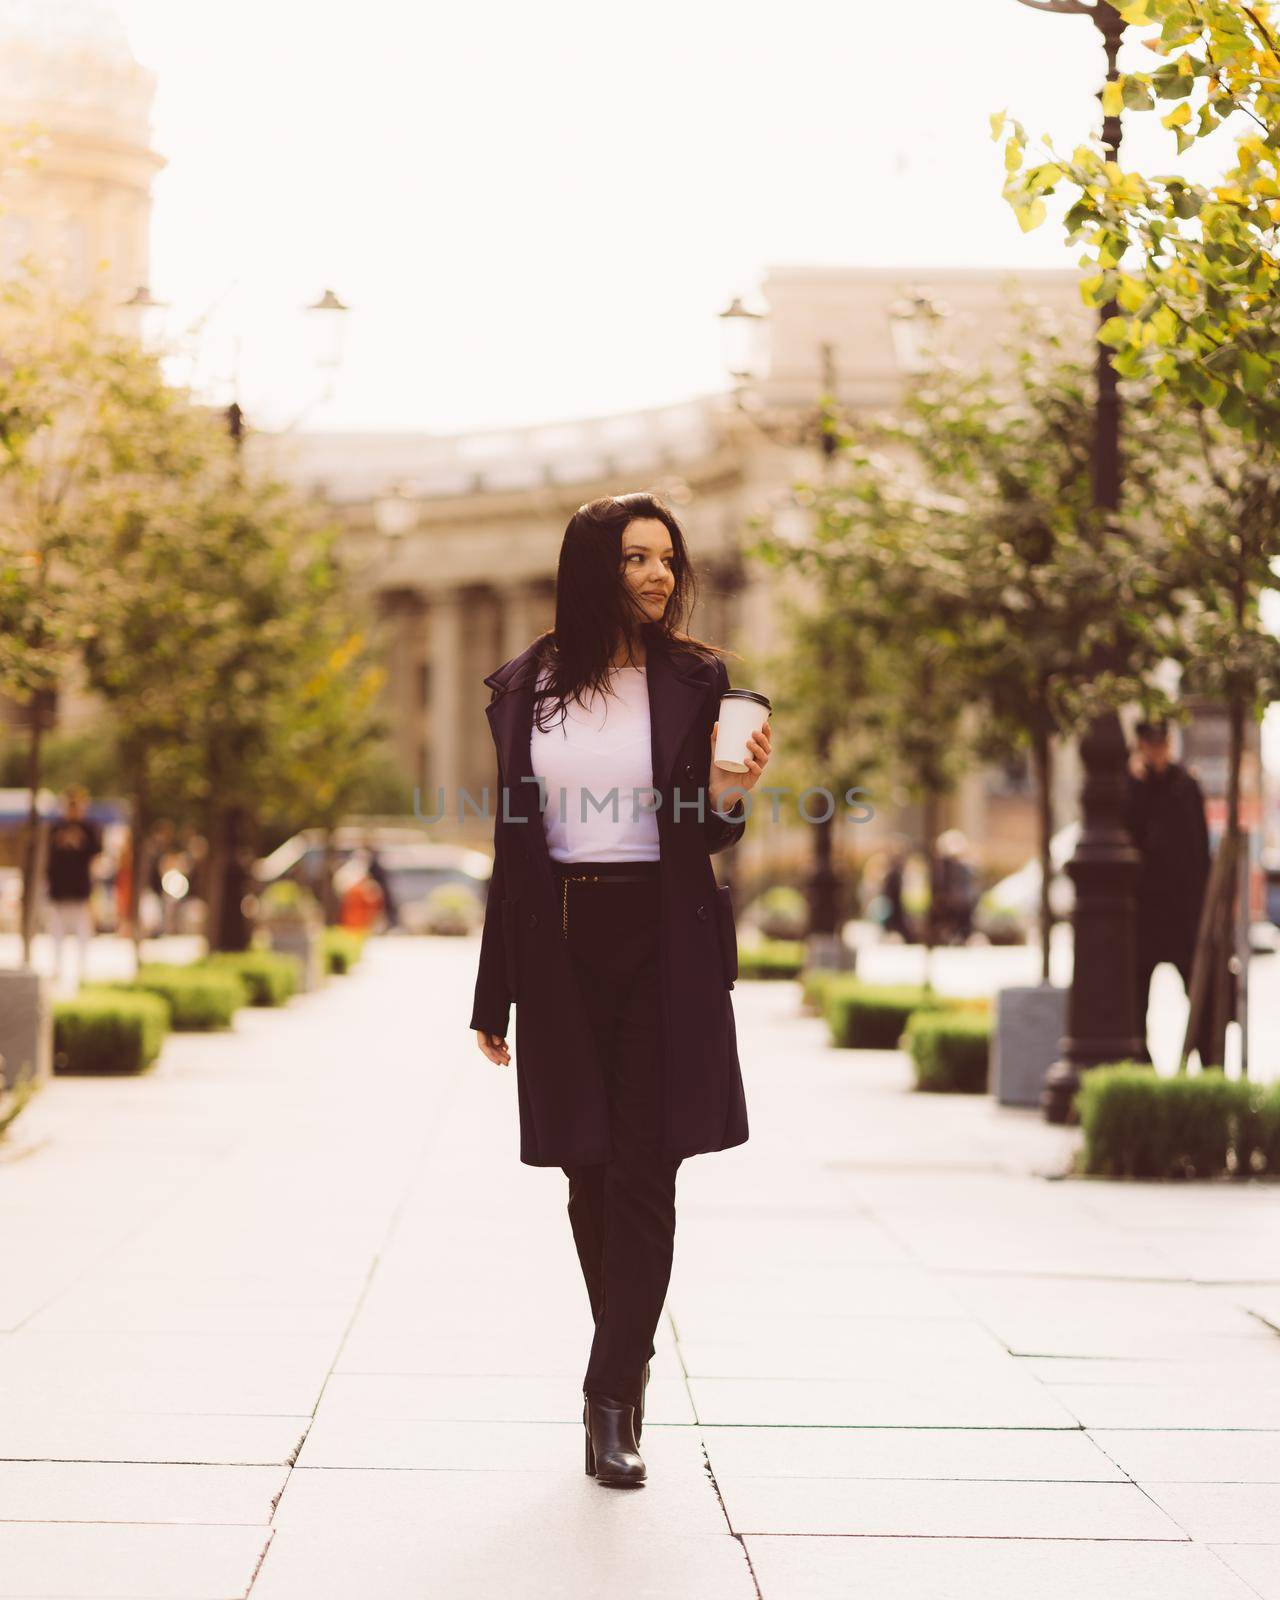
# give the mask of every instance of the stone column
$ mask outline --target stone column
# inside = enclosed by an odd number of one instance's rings
[[[484,710],[492,692],[482,680],[506,659],[503,653],[503,593],[495,587],[475,585],[464,591],[463,664],[459,701],[461,725],[459,759],[462,782],[475,805],[481,803],[484,786],[493,789],[495,770],[495,754]],[[476,823],[469,811],[464,819],[468,834]]]
[[[402,592],[382,596],[382,611],[389,624],[387,701],[393,747],[400,767],[411,783],[420,785],[424,782],[422,728],[424,712],[420,688],[424,605],[421,595]]]
[[[501,658],[504,662],[511,659],[525,649],[537,634],[551,626],[554,616],[554,597],[548,602],[540,586],[525,583],[512,585],[498,591],[502,615]]]
[[[461,735],[460,696],[463,662],[462,606],[460,593],[456,588],[431,592],[427,617],[427,698],[425,722],[426,784],[422,800],[422,812],[429,817],[443,806],[444,815],[438,827],[456,823],[458,804],[457,792],[461,779]]]

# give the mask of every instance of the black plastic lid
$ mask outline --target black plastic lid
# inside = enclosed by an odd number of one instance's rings
[[[768,697],[760,693],[743,689],[730,688],[722,694],[721,699],[730,698],[744,698],[762,704],[771,712],[772,708],[771,702]]]

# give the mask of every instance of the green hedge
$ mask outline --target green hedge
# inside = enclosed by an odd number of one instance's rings
[[[854,981],[852,973],[842,972],[832,968],[814,967],[803,970],[800,975],[802,1004],[805,1009],[820,1014],[825,1011],[825,997],[833,983]]]
[[[127,991],[106,985],[83,985],[75,997],[53,1002],[54,1071],[60,1073],[141,1073],[155,1061],[170,1025],[170,1009],[166,1000],[157,994]]]
[[[738,978],[766,980],[795,979],[803,971],[806,954],[805,944],[801,941],[765,940],[760,942],[740,944],[738,952]]]
[[[920,1090],[982,1094],[988,1091],[991,1020],[970,1006],[963,1009],[917,1010],[908,1021],[902,1043],[913,1061],[916,1086]]]
[[[1237,1162],[1241,1173],[1264,1171],[1268,1174],[1280,1176],[1280,1081],[1266,1088],[1252,1087],[1249,1107],[1242,1117],[1237,1132]]]
[[[932,991],[913,986],[873,986],[855,978],[843,978],[826,985],[823,995],[823,1008],[833,1045],[844,1048],[897,1049],[909,1018],[917,1011],[944,1009],[950,1002]]]
[[[252,949],[238,952],[215,952],[193,965],[219,971],[229,971],[238,976],[244,984],[250,1005],[263,1007],[281,1006],[298,991],[301,983],[301,961],[292,954],[262,949]]]
[[[135,979],[102,986],[121,992],[141,992],[159,995],[169,1003],[172,1025],[175,1031],[203,1031],[227,1028],[231,1025],[236,1009],[248,1003],[247,987],[236,972],[201,963],[178,964],[143,963]]]
[[[322,955],[326,973],[342,975],[350,972],[361,957],[366,936],[348,929],[328,925],[322,931]]]
[[[1167,1178],[1214,1177],[1231,1171],[1241,1176],[1263,1173],[1280,1177],[1280,1084],[1263,1087],[1213,1071],[1162,1077],[1148,1064],[1124,1062],[1091,1068],[1084,1074],[1076,1099],[1084,1140],[1084,1171],[1114,1177]]]

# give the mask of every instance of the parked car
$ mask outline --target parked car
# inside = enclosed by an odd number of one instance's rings
[[[985,891],[979,900],[974,917],[975,929],[994,943],[1021,942],[1037,930],[1041,887],[1040,861],[1035,858]],[[1053,872],[1050,882],[1050,909],[1055,920],[1069,920],[1074,906],[1074,885],[1064,869],[1074,850],[1080,833],[1080,823],[1072,822],[1053,835],[1050,842],[1050,856]]]
[[[334,831],[329,864],[336,870],[360,852],[375,851],[393,906],[395,926],[410,933],[456,932],[461,921],[477,928],[482,920],[493,860],[486,852],[424,839],[420,826],[384,824],[344,825]],[[305,885],[323,902],[323,880],[326,867],[325,831],[314,827],[296,834],[255,865],[255,877],[262,886],[287,878]],[[446,887],[466,895],[436,896],[436,891]],[[475,908],[468,914],[467,901]]]

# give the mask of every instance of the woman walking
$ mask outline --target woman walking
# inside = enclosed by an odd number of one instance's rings
[[[586,1471],[605,1484],[634,1486],[646,1477],[639,1446],[650,1357],[673,1263],[676,1170],[685,1157],[740,1145],[749,1137],[731,1001],[738,951],[729,889],[717,887],[709,856],[736,843],[746,827],[742,793],[754,787],[771,754],[768,724],[748,742],[746,774],[716,769],[711,760],[720,697],[730,684],[720,651],[677,629],[692,604],[693,578],[684,536],[674,516],[657,498],[640,494],[592,501],[570,518],[559,555],[555,626],[484,680],[495,691],[486,710],[499,761],[495,850],[470,1026],[489,1061],[509,1065],[508,1026],[513,1003],[519,1020],[516,1059],[521,1161],[532,1166],[560,1166],[568,1177],[568,1214],[596,1325],[583,1385]]]

